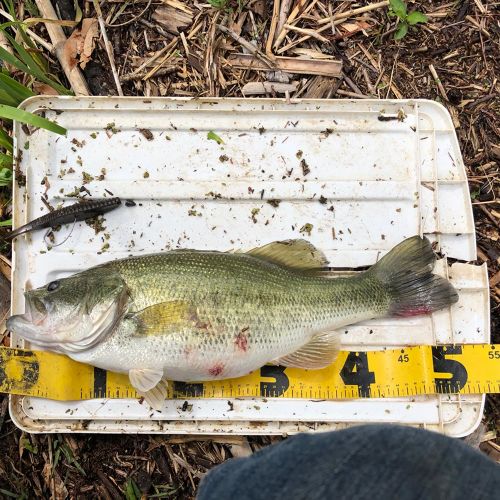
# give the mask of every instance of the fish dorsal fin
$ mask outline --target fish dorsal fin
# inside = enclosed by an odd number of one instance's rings
[[[168,394],[168,382],[163,376],[163,370],[143,369],[131,369],[129,372],[129,379],[132,385],[137,391],[152,408],[159,411],[163,408],[165,400]]]
[[[137,335],[156,335],[167,334],[177,330],[181,327],[186,325],[192,322],[192,317],[195,312],[190,303],[186,301],[174,300],[170,301],[158,303],[131,314],[129,316],[137,322]]]
[[[338,354],[340,346],[340,334],[336,331],[327,331],[316,334],[310,342],[303,346],[298,350],[290,354],[277,359],[272,362],[275,364],[290,367],[306,369],[319,369],[324,368],[332,364],[335,360]]]
[[[304,239],[292,239],[274,242],[255,248],[245,253],[254,257],[274,263],[282,266],[300,270],[314,270],[323,268],[327,266],[328,262],[324,254],[313,245]]]

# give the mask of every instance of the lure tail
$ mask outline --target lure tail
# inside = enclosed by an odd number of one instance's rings
[[[370,277],[374,277],[387,288],[390,296],[389,316],[408,317],[430,313],[450,305],[458,301],[458,295],[453,286],[445,279],[432,273],[436,257],[428,239],[415,236],[404,241],[395,247],[376,264],[367,271]]]

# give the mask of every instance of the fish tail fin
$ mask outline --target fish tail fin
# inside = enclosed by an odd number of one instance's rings
[[[405,240],[396,246],[378,262],[367,271],[370,276],[374,277],[388,289],[390,303],[387,316],[407,317],[430,313],[450,305],[458,301],[458,295],[453,286],[445,279],[432,273],[436,257],[428,239],[415,236]]]

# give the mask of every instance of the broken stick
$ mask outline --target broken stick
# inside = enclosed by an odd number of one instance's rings
[[[337,60],[327,60],[309,59],[290,57],[276,57],[273,62],[274,64],[274,69],[290,73],[301,74],[309,74],[333,77],[340,77],[342,73],[342,62]],[[233,54],[228,57],[228,62],[236,68],[249,69],[260,71],[268,71],[270,68],[254,56],[249,54]]]

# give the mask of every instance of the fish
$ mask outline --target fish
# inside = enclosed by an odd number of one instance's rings
[[[161,408],[167,394],[168,380],[198,382],[243,376],[269,363],[306,369],[321,369],[333,363],[339,350],[339,329],[364,320],[385,317],[411,317],[432,312],[454,304],[459,296],[448,280],[432,273],[436,257],[428,239],[415,236],[403,241],[367,270],[353,275],[331,278],[322,273],[328,262],[323,253],[304,239],[277,241],[249,251],[224,252],[182,249],[115,260],[49,283],[43,287],[25,292],[25,314],[11,316],[7,322],[8,329],[37,346],[65,354],[74,359],[107,370],[128,374],[132,386],[156,409]]]
[[[11,240],[20,235],[36,230],[49,228],[54,228],[60,225],[89,219],[108,212],[117,208],[121,205],[121,199],[117,197],[105,198],[85,200],[52,211],[40,217],[35,219],[3,236],[3,240]]]

